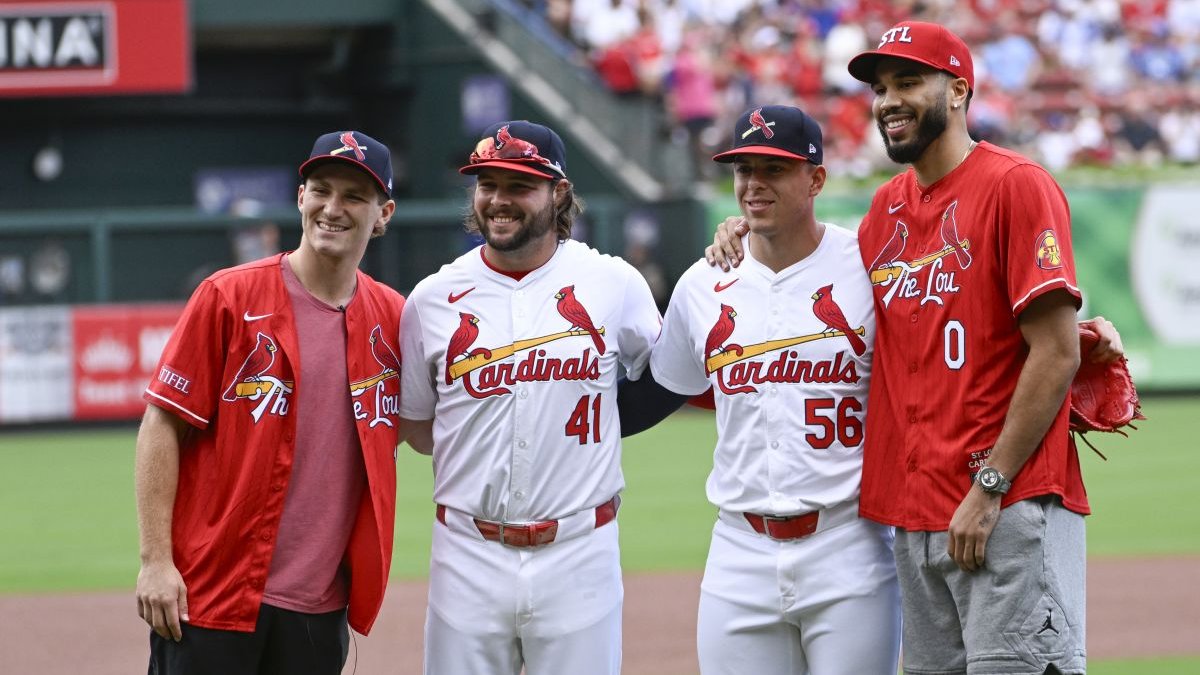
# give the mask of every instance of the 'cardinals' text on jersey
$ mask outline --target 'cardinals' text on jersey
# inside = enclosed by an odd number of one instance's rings
[[[859,264],[858,246],[853,233],[827,224],[820,244],[809,257],[777,273],[753,259],[748,236],[741,242],[748,256],[740,267],[728,274],[700,260],[685,273],[676,286],[651,363],[655,380],[677,393],[694,395],[714,386],[719,438],[706,491],[713,504],[731,511],[778,514],[810,512],[857,498],[874,327],[870,285]]]
[[[412,292],[402,322],[403,386],[402,417],[419,420],[434,419],[434,501],[481,518],[511,522],[556,518],[603,503],[624,488],[620,465],[620,429],[615,407],[618,361],[635,380],[645,367],[661,321],[645,279],[621,259],[600,254],[578,242],[565,241],[547,263],[518,281],[486,266],[479,248],[471,251],[420,283]]]

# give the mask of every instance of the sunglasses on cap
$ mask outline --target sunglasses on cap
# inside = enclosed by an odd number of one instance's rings
[[[497,162],[515,162],[539,165],[550,171],[541,171],[549,175],[553,174],[565,178],[565,173],[558,162],[553,162],[540,154],[536,145],[515,137],[511,137],[498,148],[495,138],[489,136],[481,140],[476,146],[469,159],[469,164],[473,165]]]

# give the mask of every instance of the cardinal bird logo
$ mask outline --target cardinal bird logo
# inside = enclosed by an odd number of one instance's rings
[[[239,383],[250,381],[261,381],[262,377],[274,364],[277,347],[271,337],[259,331],[257,335],[257,343],[245,360],[232,382],[222,395],[222,400],[232,402],[237,400],[236,388]]]
[[[743,350],[740,345],[734,344],[725,345],[726,340],[731,336],[735,326],[734,319],[738,313],[729,305],[723,304],[720,307],[720,314],[716,323],[710,331],[706,340],[704,358],[706,362],[712,356],[714,351],[722,352],[733,351],[740,355]]]
[[[866,346],[862,338],[852,330],[842,311],[833,298],[832,293],[832,284],[820,287],[811,297],[815,301],[813,308],[815,316],[824,322],[827,327],[823,332],[842,331],[849,342],[856,356],[860,356],[864,354]]]
[[[960,268],[964,270],[970,266],[972,259],[959,237],[957,231],[956,215],[957,200],[948,206],[942,217],[940,231],[941,236],[944,242],[953,249]]]
[[[398,373],[401,366],[399,359],[389,345],[383,340],[381,327],[377,325],[374,328],[370,336],[370,342],[374,358],[387,370]]]
[[[509,126],[505,125],[497,131],[494,147],[499,158],[513,159],[522,158],[532,158],[538,155],[538,150],[536,146],[519,138],[512,136],[509,132]]]
[[[504,125],[497,131],[495,145],[497,150],[504,148],[513,138],[509,132],[509,125]]]
[[[554,297],[558,300],[557,309],[561,316],[571,323],[571,328],[585,331],[589,333],[594,343],[597,353],[602,356],[605,352],[605,344],[587,311],[574,295],[574,285],[563,287]]]
[[[365,148],[357,141],[352,132],[348,131],[341,134],[339,140],[343,143],[343,147],[330,154],[338,154],[341,152],[353,151],[357,160],[361,161],[365,161]]]
[[[464,355],[469,357],[478,354],[484,354],[485,358],[490,358],[492,352],[485,348],[478,348],[468,353],[468,350],[478,337],[479,333],[478,324],[480,319],[471,313],[459,312],[460,324],[451,337],[446,354],[446,369],[445,380],[447,385],[451,384],[453,380],[450,373],[450,367],[457,357]]]
[[[751,132],[755,130],[761,130],[767,140],[774,137],[775,133],[770,127],[775,122],[767,122],[762,114],[762,108],[760,107],[753,111],[749,117],[749,122],[751,126],[747,133],[743,134],[743,138]]]
[[[897,220],[894,233],[875,259],[870,266],[871,270],[882,268],[896,261],[903,252],[906,245],[906,241],[908,234],[908,230],[906,225],[903,221]]]

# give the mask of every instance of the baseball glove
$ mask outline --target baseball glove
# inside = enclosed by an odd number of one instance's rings
[[[1069,427],[1074,432],[1097,454],[1106,459],[1083,435],[1090,431],[1096,431],[1126,434],[1123,428],[1127,426],[1136,429],[1130,422],[1146,418],[1141,414],[1139,397],[1123,356],[1105,363],[1096,363],[1087,358],[1099,340],[1099,335],[1087,325],[1079,325],[1082,362],[1072,382]]]

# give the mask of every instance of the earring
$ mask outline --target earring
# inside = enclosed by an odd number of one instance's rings
[[[959,104],[954,104],[953,103],[952,108],[956,110],[959,108]]]

